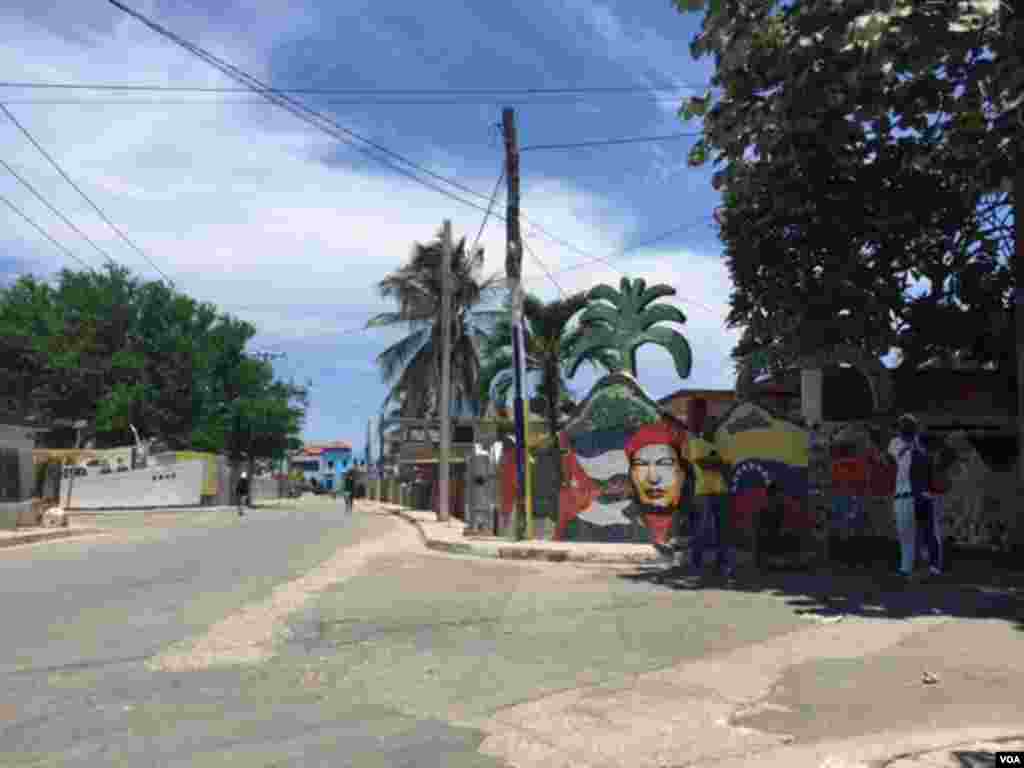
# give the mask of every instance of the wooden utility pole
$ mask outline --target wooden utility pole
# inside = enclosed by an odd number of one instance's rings
[[[438,517],[439,521],[447,521],[449,517],[450,441],[451,340],[451,264],[453,251],[451,225],[450,220],[445,220],[442,229],[441,278],[441,378],[438,402],[438,415],[440,422],[439,493],[439,506]]]
[[[515,511],[514,528],[516,539],[521,536],[521,527],[526,521],[526,411],[524,406],[525,372],[525,353],[523,333],[523,296],[521,278],[522,248],[519,217],[519,155],[514,110],[506,107],[503,111],[503,129],[506,155],[507,203],[506,225],[507,237],[506,268],[512,307],[512,338],[514,369],[514,406],[517,482],[517,495]]]

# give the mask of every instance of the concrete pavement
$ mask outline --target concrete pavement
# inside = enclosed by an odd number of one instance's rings
[[[498,537],[474,535],[466,536],[464,522],[453,518],[445,522],[438,521],[435,513],[405,508],[398,505],[375,502],[366,502],[370,507],[401,517],[417,527],[427,547],[438,551],[514,560],[535,560],[555,562],[632,565],[659,563],[663,561],[649,544],[572,543],[549,541],[530,541],[514,542]]]
[[[102,522],[109,535],[38,547],[11,548],[0,557],[0,601],[19,621],[5,623],[5,653],[0,659],[0,764],[34,766],[117,764],[145,765],[518,766],[791,766],[812,768],[874,768],[900,758],[899,768],[947,764],[963,768],[953,750],[976,756],[998,739],[1021,735],[1021,595],[1010,587],[970,590],[935,584],[909,590],[882,585],[856,594],[795,574],[723,588],[645,564],[609,567],[453,555],[427,549],[417,528],[364,501],[351,517],[329,500],[308,499],[238,517],[232,511],[109,519]]]

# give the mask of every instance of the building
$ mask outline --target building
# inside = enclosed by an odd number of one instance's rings
[[[291,469],[301,471],[306,482],[315,482],[328,490],[337,488],[341,480],[341,476],[352,463],[352,448],[349,443],[342,441],[308,444],[290,459]]]
[[[658,405],[664,408],[681,421],[688,424],[688,418],[690,405],[694,400],[703,399],[707,404],[707,417],[717,422],[736,401],[735,390],[691,389],[683,388],[657,401]]]

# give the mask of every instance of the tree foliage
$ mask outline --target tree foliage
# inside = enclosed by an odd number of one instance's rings
[[[682,105],[682,118],[703,118],[704,135],[690,156],[694,165],[715,161],[714,185],[724,193],[718,218],[734,289],[729,324],[745,329],[737,356],[759,351],[777,361],[833,344],[850,343],[879,356],[898,346],[905,366],[956,355],[1006,368],[1012,360],[1011,305],[1013,236],[1009,179],[1014,169],[1014,149],[1022,130],[1022,22],[1008,8],[986,0],[941,3],[924,0],[796,0],[783,4],[768,0],[676,0],[680,10],[706,9],[702,29],[690,48],[693,57],[713,56],[716,67],[711,91]]]
[[[588,305],[585,291],[546,302],[531,294],[525,294],[523,304],[525,363],[526,372],[539,374],[539,381],[535,390],[552,435],[558,432],[561,413],[572,407],[574,401],[565,375],[577,348],[585,339],[585,327],[578,321],[578,314]],[[510,300],[492,333],[488,334],[482,352],[483,365],[480,394],[483,404],[492,401],[504,404],[514,383],[514,367],[512,347],[512,314]],[[595,365],[610,370],[617,367],[614,350],[596,350],[587,360]]]
[[[54,286],[26,275],[0,293],[0,337],[24,339],[24,348],[6,366],[24,375],[33,407],[43,420],[85,420],[99,447],[132,443],[131,424],[145,436],[157,436],[170,447],[214,451],[230,449],[240,455],[274,456],[300,430],[307,394],[302,388],[274,381],[270,364],[248,359],[243,352],[257,330],[249,324],[218,312],[215,305],[199,302],[160,283],[142,281],[124,268],[111,265],[103,272],[61,271]]]
[[[407,327],[410,333],[377,355],[377,363],[383,379],[391,388],[382,408],[385,412],[392,404],[401,402],[401,416],[420,417],[439,412],[441,325],[440,319],[441,291],[442,242],[439,237],[428,244],[414,243],[409,261],[379,283],[378,288],[382,297],[396,302],[397,310],[378,314],[367,323],[367,327]],[[474,412],[479,408],[480,347],[501,313],[483,308],[502,289],[496,277],[483,278],[483,248],[469,253],[464,237],[453,248],[451,266],[452,307],[450,335],[452,355],[452,405],[456,410]]]

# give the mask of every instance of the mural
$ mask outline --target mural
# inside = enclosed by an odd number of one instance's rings
[[[686,456],[687,433],[681,422],[658,406],[629,374],[618,372],[602,379],[561,434],[560,441],[565,453],[563,460],[563,485],[560,496],[560,518],[555,534],[555,540],[665,544],[669,538],[673,514],[686,512],[693,499],[694,475]]]
[[[806,531],[814,529],[815,519],[807,504],[809,448],[809,433],[800,426],[775,416],[765,409],[751,402],[741,402],[728,411],[714,432],[714,443],[724,461],[731,465],[728,491],[731,498],[731,522],[738,530],[751,532],[754,514],[764,502],[768,480],[774,480],[780,487],[785,500],[784,527]]]

